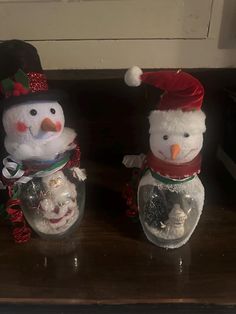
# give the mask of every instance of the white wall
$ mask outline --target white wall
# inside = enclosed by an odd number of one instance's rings
[[[48,0],[40,1],[35,0],[15,1],[10,0],[4,1],[0,0],[0,40],[4,40],[16,38],[32,42],[38,49],[45,69],[112,69],[127,68],[134,64],[144,68],[203,68],[236,67],[236,0],[108,0],[52,1]]]

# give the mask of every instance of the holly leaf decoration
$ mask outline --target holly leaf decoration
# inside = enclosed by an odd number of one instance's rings
[[[12,81],[12,80],[8,78],[1,81],[2,88],[5,94],[6,93],[12,91],[13,91],[14,87],[14,81]]]
[[[24,70],[19,69],[15,75],[14,74],[15,81],[20,83],[25,87],[23,88],[29,89],[29,80],[27,74],[22,71]]]

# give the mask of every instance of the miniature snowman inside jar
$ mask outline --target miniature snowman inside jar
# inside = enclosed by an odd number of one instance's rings
[[[187,73],[181,72],[165,71],[145,73],[135,66],[127,72],[125,78],[128,85],[137,86],[142,82],[153,85],[165,91],[159,103],[157,110],[152,111],[149,118],[150,126],[150,152],[145,156],[125,156],[123,163],[128,167],[142,167],[142,174],[138,188],[138,207],[140,220],[144,231],[149,240],[159,246],[167,248],[178,248],[187,242],[194,230],[199,220],[202,211],[204,200],[204,188],[197,175],[200,171],[201,158],[200,153],[202,146],[205,129],[205,114],[200,110],[202,103],[204,90],[200,82]]]
[[[20,201],[21,208],[28,223],[41,237],[53,238],[68,235],[78,225],[83,215],[85,199],[85,188],[84,181],[86,177],[83,171],[79,168],[80,158],[80,148],[75,142],[76,134],[74,130],[64,127],[64,114],[60,103],[64,96],[61,92],[48,91],[47,82],[43,73],[30,72],[26,74],[20,69],[12,80],[12,89],[8,91],[9,79],[2,82],[2,91],[5,97],[4,102],[3,125],[6,133],[5,142],[5,147],[9,155],[4,162],[3,176],[6,182]],[[38,53],[34,49],[32,53]],[[40,61],[36,56],[36,62]]]

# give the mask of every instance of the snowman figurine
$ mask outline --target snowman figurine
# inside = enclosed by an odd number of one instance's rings
[[[205,115],[201,110],[204,93],[203,87],[197,79],[182,71],[164,71],[143,73],[141,69],[135,66],[128,70],[125,75],[125,82],[130,86],[139,86],[142,82],[156,87],[164,91],[156,110],[152,111],[149,117],[150,126],[149,135],[150,152],[146,155],[126,155],[123,160],[124,165],[129,168],[133,167],[140,168],[141,172],[137,195],[139,216],[144,232],[149,240],[160,247],[169,248],[177,248],[185,244],[189,239],[198,223],[204,203],[204,188],[197,175],[200,171],[201,159],[200,153],[203,142],[203,134],[205,130]]]
[[[64,94],[59,91],[49,91],[47,81],[42,69],[39,57],[36,50],[33,46],[22,41],[10,41],[3,44],[11,50],[16,51],[13,63],[16,67],[14,74],[10,73],[8,77],[1,80],[1,92],[2,98],[1,103],[4,109],[2,120],[6,134],[5,141],[5,147],[10,156],[4,159],[3,180],[17,195],[21,201],[22,209],[28,222],[35,231],[42,235],[61,235],[68,231],[73,224],[82,217],[84,202],[84,188],[82,183],[85,179],[84,173],[79,167],[80,151],[75,142],[76,134],[74,130],[64,127],[65,120],[63,110],[60,104],[64,99]],[[65,169],[70,172],[72,178],[77,180],[72,183],[64,173]]]

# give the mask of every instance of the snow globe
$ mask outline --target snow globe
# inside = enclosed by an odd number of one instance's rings
[[[189,74],[182,71],[164,71],[143,73],[139,67],[133,67],[126,72],[125,81],[130,86],[139,86],[141,82],[152,85],[164,91],[156,110],[152,111],[149,117],[150,127],[149,131],[150,135],[149,140],[150,152],[146,155],[125,155],[123,162],[126,167],[140,168],[137,196],[139,218],[147,238],[156,245],[166,248],[178,248],[185,244],[189,239],[197,225],[201,214],[204,202],[204,188],[198,176],[200,171],[201,159],[200,153],[203,142],[203,134],[205,130],[205,115],[201,110],[204,93],[203,87],[199,81]]]
[[[2,44],[4,48],[13,51],[14,60],[10,60],[14,66],[7,77],[1,80],[1,90],[2,98],[1,103],[4,109],[2,120],[6,135],[4,145],[9,155],[3,160],[2,181],[7,186],[10,197],[5,208],[14,227],[13,234],[16,242],[24,242],[29,239],[29,225],[36,233],[45,238],[60,238],[68,235],[74,230],[81,220],[83,215],[85,202],[85,185],[84,181],[86,177],[84,170],[80,170],[80,149],[77,143],[75,131],[64,126],[65,122],[63,110],[61,104],[66,96],[62,91],[49,90],[46,77],[43,72],[37,50],[31,45],[22,41],[14,40]]]

